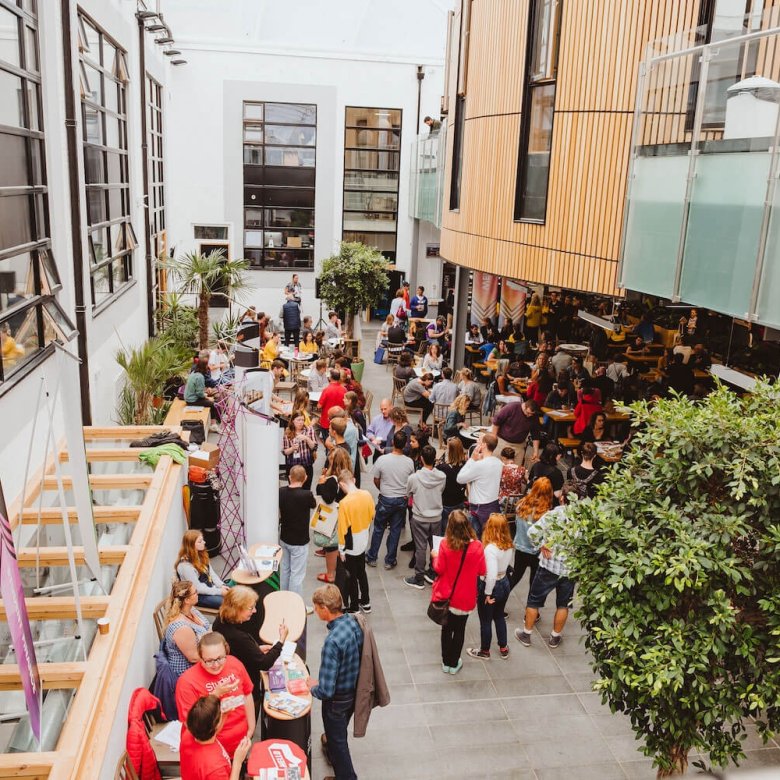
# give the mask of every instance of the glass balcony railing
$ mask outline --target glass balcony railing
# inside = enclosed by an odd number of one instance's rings
[[[700,306],[765,325],[780,327],[780,192],[776,185],[780,167],[780,57],[780,28],[752,19],[752,32],[674,51],[655,45],[641,67],[634,127],[620,283],[624,287]]]
[[[411,168],[411,182],[410,215],[414,218],[430,222],[439,229],[441,222],[444,171],[446,148],[446,123],[442,123],[437,135],[419,135],[413,146],[413,164]]]

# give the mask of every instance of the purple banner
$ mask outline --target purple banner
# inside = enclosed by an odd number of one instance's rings
[[[0,512],[0,589],[5,609],[7,622],[17,660],[29,716],[31,729],[40,745],[41,723],[40,680],[33,642],[15,550],[11,528],[4,512]]]

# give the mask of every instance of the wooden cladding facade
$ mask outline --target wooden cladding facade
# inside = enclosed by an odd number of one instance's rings
[[[563,0],[546,216],[544,224],[514,221],[514,209],[525,76],[527,30],[530,0],[462,0],[471,4],[469,15],[455,13],[455,25],[469,18],[467,82],[461,83],[466,103],[459,210],[448,210],[449,192],[445,189],[441,236],[441,256],[459,265],[520,280],[607,294],[617,294],[616,277],[624,218],[627,177],[640,62],[647,56],[647,43],[697,27],[700,0]],[[460,46],[451,45],[446,185],[449,189],[454,129],[454,86]]]

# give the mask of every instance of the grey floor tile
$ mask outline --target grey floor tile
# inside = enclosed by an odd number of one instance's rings
[[[555,717],[559,718],[578,715],[584,715],[585,711],[577,696],[573,693],[568,695],[540,695],[524,697],[502,699],[503,703],[509,716],[526,722],[530,720],[546,717]]]
[[[487,700],[438,703],[428,703],[423,705],[425,721],[431,727],[441,725],[462,724],[460,723],[471,724],[486,721],[507,719],[507,714],[499,699]],[[463,736],[467,739],[467,730]]]
[[[575,691],[588,693],[593,692],[593,683],[599,678],[591,672],[573,672],[565,675],[567,681]]]
[[[393,729],[406,726],[424,726],[428,723],[424,707],[428,705],[414,704],[395,705],[391,703],[388,707],[374,709],[371,716],[369,728],[385,730],[387,734]]]
[[[634,761],[621,764],[623,770],[629,780],[656,780],[657,775],[657,771],[652,764],[652,759],[646,759],[639,761]]]
[[[386,682],[392,693],[392,689],[394,685],[412,684],[413,681],[410,670],[407,664],[383,664],[383,669],[385,676]]]
[[[500,721],[481,721],[453,728],[452,725],[430,727],[434,745],[439,750],[462,747],[466,741],[471,745],[487,746],[500,745],[506,743],[517,744],[517,736],[509,721],[504,720]],[[492,755],[494,751],[490,750],[488,754]]]
[[[391,702],[398,705],[418,703],[421,701],[417,686],[412,684],[394,684],[390,689]]]
[[[495,679],[502,679],[521,678],[531,676],[559,676],[562,672],[547,652],[537,652],[536,648],[525,648],[513,639],[511,639],[509,659],[500,663],[491,663],[487,665],[488,674]]]
[[[464,680],[451,676],[448,680],[442,673],[442,681],[416,685],[421,702],[473,701],[485,699],[495,699],[497,695],[495,687],[489,680]]]
[[[633,736],[634,732],[628,717],[619,713],[612,714],[605,706],[602,709],[603,714],[590,714],[591,719],[601,735],[606,737]]]
[[[623,736],[609,736],[605,737],[607,743],[615,759],[620,762],[630,762],[640,760],[647,757],[642,751],[643,741],[636,739],[634,735],[625,735]]]
[[[450,778],[451,774],[458,773],[468,778],[467,772],[471,771],[471,777],[482,777],[484,772],[509,772],[531,768],[528,757],[524,748],[516,744],[507,744],[488,751],[475,750],[473,745],[466,744],[456,748],[448,749],[443,755],[443,770],[438,776]]]
[[[434,662],[416,663],[413,659],[410,663],[411,674],[415,684],[437,683],[446,678],[443,673],[440,660]],[[464,664],[455,679],[462,680],[489,680],[490,676],[485,668],[485,663],[468,658],[464,658]]]
[[[402,750],[418,752],[434,752],[435,744],[429,728],[422,726],[400,726],[393,728],[390,733],[386,730],[373,727],[373,717],[369,724],[366,736],[362,738],[349,738],[351,753],[356,756],[377,753],[387,754],[393,748],[398,747]]]
[[[517,736],[518,741],[522,744],[544,744],[557,734],[565,734],[567,738],[585,738],[592,739],[607,748],[598,730],[589,717],[583,714],[574,716],[562,717],[551,715],[520,719],[510,716],[511,722]],[[607,752],[602,756],[601,761],[612,755]]]
[[[746,757],[740,764],[740,768],[747,769],[756,769],[765,767],[776,766],[780,767],[780,749],[776,748],[765,748],[763,749],[746,751]]]
[[[566,694],[574,692],[572,687],[563,676],[531,676],[523,678],[513,678],[502,680],[498,678],[493,679],[499,697],[504,698],[556,694]]]
[[[543,742],[530,743],[524,746],[534,770],[554,767],[569,767],[576,768],[579,773],[581,767],[603,763],[604,757],[609,755],[606,743],[599,737],[572,737],[567,734],[565,738],[561,736],[559,740],[549,738]],[[557,731],[550,731],[550,735],[554,735]],[[559,731],[563,735],[567,732]]]
[[[602,763],[589,766],[579,766],[574,769],[568,766],[563,767],[536,768],[535,773],[538,780],[625,780],[626,775],[619,765],[611,763]]]

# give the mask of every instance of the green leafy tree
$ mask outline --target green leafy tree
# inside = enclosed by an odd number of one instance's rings
[[[348,333],[352,334],[354,316],[363,309],[377,305],[387,290],[389,283],[389,277],[387,271],[388,262],[380,252],[361,243],[341,242],[339,253],[324,260],[320,276],[320,289],[322,299],[328,307],[346,312]]]
[[[582,605],[577,614],[587,631],[585,640],[600,678],[594,686],[612,710],[626,713],[646,755],[654,757],[660,778],[686,773],[691,749],[707,755],[712,763],[722,766],[741,757],[747,722],[753,717],[761,734],[780,729],[780,388],[761,381],[753,393],[741,399],[721,385],[701,403],[678,398],[634,406],[639,427],[628,454],[600,488],[596,498],[571,505],[572,519],[559,542],[565,546]]]
[[[174,344],[193,350],[197,348],[198,343],[199,327],[197,311],[194,307],[185,305],[180,294],[176,293],[171,293],[164,296],[161,301],[161,305],[158,311],[158,320],[161,333],[165,339]]]
[[[207,348],[209,343],[209,324],[208,315],[211,298],[217,293],[224,293],[233,300],[237,292],[247,287],[247,271],[249,267],[249,261],[244,259],[227,259],[224,250],[220,249],[205,255],[195,252],[175,259],[162,261],[160,266],[169,271],[177,282],[181,292],[197,295],[198,301],[197,312],[199,331],[198,341],[200,350]]]

